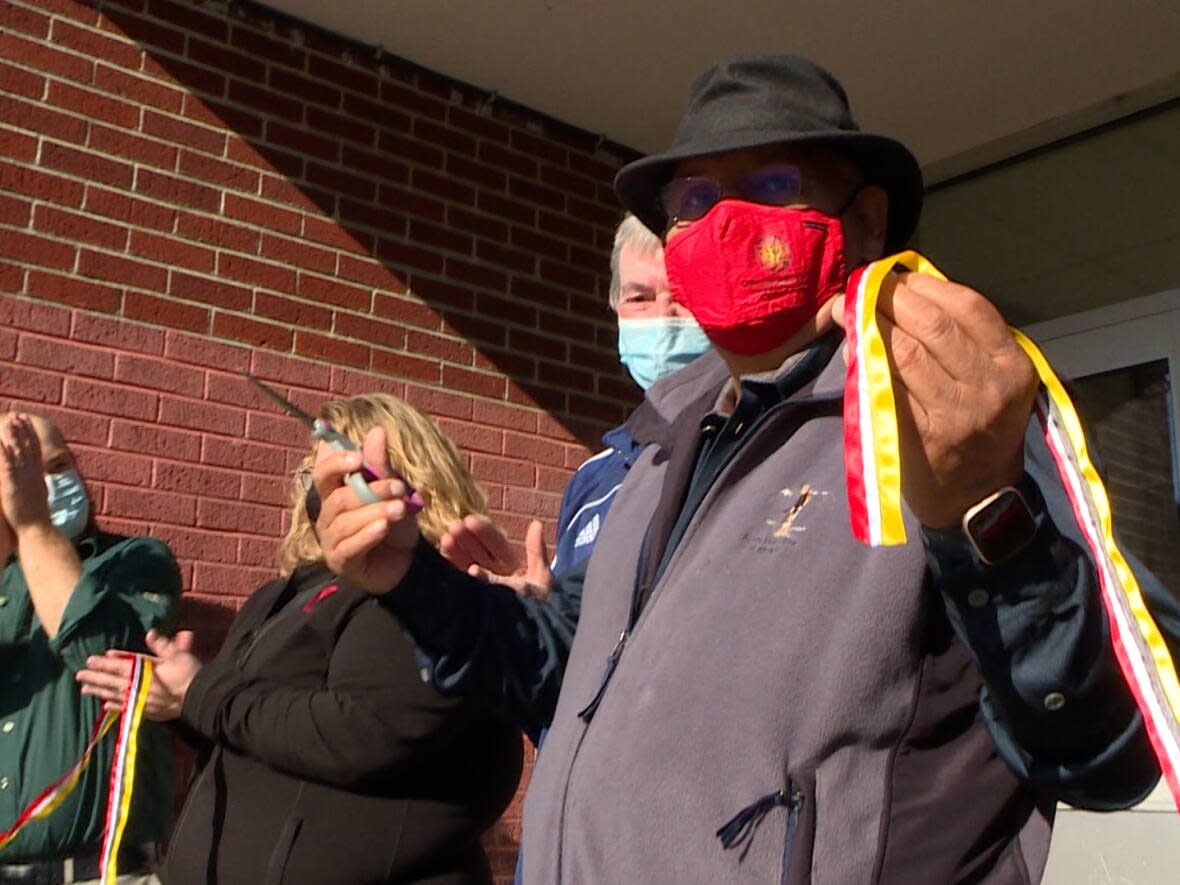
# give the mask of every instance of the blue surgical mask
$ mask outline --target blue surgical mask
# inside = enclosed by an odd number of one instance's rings
[[[90,514],[90,502],[84,485],[76,469],[71,468],[60,472],[45,475],[50,514],[53,525],[64,535],[72,540],[77,540],[84,532],[89,522]]]
[[[645,390],[649,389],[656,381],[686,365],[709,349],[710,342],[696,321],[690,317],[623,318],[618,321],[620,358],[638,385]]]

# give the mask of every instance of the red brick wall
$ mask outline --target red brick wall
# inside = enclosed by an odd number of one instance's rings
[[[509,536],[519,537],[528,516],[541,515],[552,526],[564,482],[604,429],[622,419],[635,394],[618,367],[612,318],[605,306],[609,244],[619,213],[609,182],[629,151],[475,89],[246,4],[166,1],[0,0],[0,408],[32,406],[59,421],[80,459],[105,526],[165,537],[183,563],[186,619],[213,648],[235,606],[266,576],[282,525],[287,476],[308,442],[300,426],[276,413],[233,372],[247,367],[310,410],[326,397],[377,389],[401,395],[433,414],[463,449]],[[515,818],[501,832],[500,873],[509,870]]]

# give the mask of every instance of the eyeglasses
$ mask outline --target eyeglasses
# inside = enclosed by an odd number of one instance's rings
[[[680,221],[694,221],[700,219],[725,196],[737,196],[748,201],[773,206],[784,206],[802,199],[802,177],[798,166],[783,164],[761,166],[742,175],[735,190],[726,189],[715,179],[707,177],[687,177],[670,180],[660,191],[661,204],[670,225]]]
[[[303,466],[298,469],[296,473],[297,480],[305,492],[311,490],[313,484],[312,479],[312,466]]]

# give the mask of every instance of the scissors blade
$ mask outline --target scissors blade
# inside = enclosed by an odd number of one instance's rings
[[[248,372],[238,369],[239,373],[250,381],[260,390],[288,413],[302,422],[310,429],[315,429],[315,419],[297,406],[286,399]]]

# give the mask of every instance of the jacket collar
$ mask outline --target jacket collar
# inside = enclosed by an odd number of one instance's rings
[[[733,396],[732,379],[724,362],[715,351],[710,350],[685,368],[660,381],[649,390],[643,402],[622,427],[641,445],[654,443],[668,450],[679,435],[673,428],[684,423],[695,428],[707,414],[718,409],[726,396]],[[805,350],[790,356],[775,370],[741,379],[743,386],[770,385],[777,389],[778,399],[799,401],[840,399],[843,395],[846,367],[841,353],[842,333],[834,330],[817,340]]]
[[[684,368],[660,380],[648,390],[644,400],[623,426],[640,445],[656,443],[665,448],[671,443],[671,427],[685,411],[695,414],[698,420],[707,412],[721,387],[730,377],[725,363],[714,350],[709,350]]]
[[[808,348],[789,356],[775,369],[766,372],[742,376],[740,387],[731,383],[722,387],[715,402],[713,411],[722,415],[730,414],[744,391],[748,391],[767,404],[790,400],[799,402],[842,397],[845,369],[839,346],[843,339],[839,332],[831,332],[814,341]]]
[[[629,432],[626,424],[614,428],[603,435],[602,440],[603,445],[624,455],[629,458],[640,445]]]

